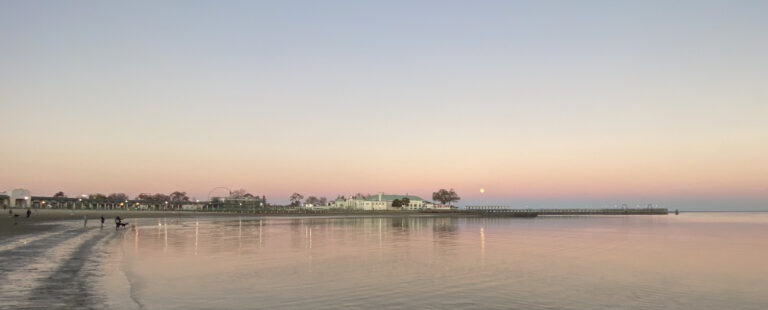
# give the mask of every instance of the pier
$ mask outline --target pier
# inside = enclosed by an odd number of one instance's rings
[[[588,208],[566,209],[514,209],[503,206],[468,206],[462,212],[474,214],[485,214],[492,215],[496,214],[500,215],[507,214],[511,215],[518,214],[529,214],[533,213],[540,216],[585,215],[668,215],[670,211],[666,208]]]

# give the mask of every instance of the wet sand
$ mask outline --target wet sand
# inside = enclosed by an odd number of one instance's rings
[[[8,210],[2,210],[3,214],[0,214],[0,243],[12,238],[17,238],[21,236],[49,231],[55,227],[65,221],[79,221],[82,225],[83,216],[88,216],[88,227],[100,227],[100,216],[105,216],[105,226],[114,226],[114,217],[119,216],[124,219],[137,218],[178,217],[185,217],[201,215],[193,212],[153,211],[128,211],[106,210],[75,210],[75,211],[59,209],[40,209],[32,214],[28,219],[26,216],[26,209],[12,209],[13,213],[19,215],[19,217],[13,217],[8,215]],[[221,213],[207,213],[205,215],[218,215]]]
[[[109,307],[103,307],[108,301],[108,291],[99,284],[104,276],[115,272],[104,270],[103,262],[120,256],[109,244],[131,230],[130,226],[117,231],[114,226],[114,219],[117,215],[131,223],[138,218],[149,218],[162,217],[167,218],[196,216],[193,212],[136,212],[93,210],[39,210],[27,218],[25,209],[15,209],[12,211],[20,217],[9,216],[7,212],[0,217],[0,309],[30,309],[34,308],[59,309],[89,308],[93,309],[110,308],[141,308],[132,303]],[[83,216],[88,216],[87,226],[83,225]],[[102,215],[106,218],[102,229],[100,221]]]

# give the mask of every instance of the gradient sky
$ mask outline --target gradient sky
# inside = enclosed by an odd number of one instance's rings
[[[127,193],[185,191],[203,200],[214,187],[242,188],[284,203],[292,192],[330,197],[357,192],[411,193],[428,198],[439,188],[455,188],[464,199],[461,204],[505,204],[513,206],[594,206],[653,202],[675,209],[768,210],[768,2],[764,1],[124,1],[5,1],[0,1],[0,191],[23,186],[37,195],[123,192]]]

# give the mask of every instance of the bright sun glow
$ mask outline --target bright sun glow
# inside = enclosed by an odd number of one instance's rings
[[[484,193],[485,191],[484,187],[483,189],[482,187],[480,190],[480,193]]]

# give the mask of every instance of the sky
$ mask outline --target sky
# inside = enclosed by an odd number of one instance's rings
[[[653,203],[683,210],[768,210],[768,1],[94,1],[1,1],[0,7],[0,191],[25,187],[37,195],[125,192],[130,195],[181,190],[198,199],[207,199],[214,187],[242,188],[278,203],[287,202],[291,193],[329,197],[357,193],[407,193],[431,199],[431,193],[441,188],[454,188],[462,198],[459,205],[500,204],[516,207],[594,207]]]

